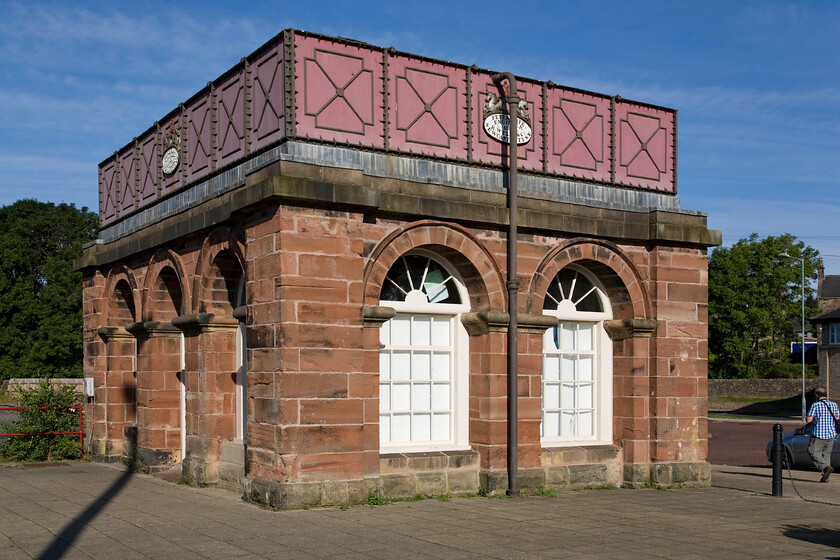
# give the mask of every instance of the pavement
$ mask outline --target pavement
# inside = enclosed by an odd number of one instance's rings
[[[243,502],[237,494],[219,489],[181,486],[146,475],[129,473],[118,466],[81,461],[44,465],[0,465],[0,559],[51,558],[128,560],[138,558],[173,559],[207,558],[456,559],[500,558],[509,559],[572,558],[615,559],[840,558],[840,472],[826,484],[819,484],[817,471],[793,471],[793,481],[800,494],[813,502],[799,498],[785,472],[784,497],[772,497],[771,468],[713,466],[713,488],[668,490],[642,489],[587,490],[563,493],[556,497],[431,499],[380,505],[276,512]]]

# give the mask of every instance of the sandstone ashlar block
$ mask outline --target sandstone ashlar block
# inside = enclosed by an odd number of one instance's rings
[[[569,466],[569,483],[572,488],[577,488],[583,486],[609,484],[608,471],[605,465],[599,464],[586,464],[584,465],[573,465]]]
[[[417,492],[428,496],[432,496],[440,494],[444,494],[449,491],[446,472],[427,472],[425,473],[419,473],[415,475]]]
[[[546,486],[547,474],[544,469],[519,469],[518,474],[518,485],[521,491],[528,493],[533,493]]]
[[[508,475],[506,470],[494,470],[482,469],[479,474],[479,492],[489,495],[501,493],[504,493],[508,486]]]
[[[321,505],[322,495],[322,485],[318,483],[298,483],[292,484],[270,483],[268,494],[269,496],[268,505],[280,509],[291,509]]]
[[[451,470],[446,472],[447,480],[447,491],[456,495],[459,494],[474,493],[478,491],[479,485],[479,472],[476,463],[476,468],[472,469]]]
[[[412,473],[406,473],[402,474],[396,474],[380,476],[380,486],[381,492],[384,497],[410,497],[416,495],[419,491],[416,475]]]
[[[682,486],[691,486],[706,487],[710,485],[711,481],[711,469],[710,464],[704,461],[687,463],[675,462],[653,463],[650,470],[650,480],[655,484],[669,487]]]
[[[319,505],[330,506],[336,506],[350,503],[350,490],[347,482],[339,481],[323,481],[321,488],[321,499]]]
[[[591,446],[545,448],[542,454],[542,463],[545,474],[545,484],[549,487],[563,490],[606,485],[617,487],[621,485],[622,477],[623,454],[619,446],[605,445]]]
[[[408,462],[407,469],[418,472],[425,471],[438,471],[447,468],[448,464],[448,457],[442,453],[429,453],[407,454]]]
[[[449,492],[456,493],[466,493],[477,492],[479,487],[479,455],[473,451],[450,451],[446,452],[404,453],[381,454],[379,465],[380,481],[379,488],[382,495],[388,497],[409,497],[421,494],[428,496]]]

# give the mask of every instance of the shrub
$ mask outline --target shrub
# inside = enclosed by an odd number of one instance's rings
[[[35,435],[44,432],[78,431],[78,414],[64,409],[41,410],[37,407],[72,407],[75,403],[75,395],[73,386],[54,387],[44,378],[35,389],[17,391],[16,395],[19,406],[31,408],[21,411],[17,421],[4,423],[0,428],[3,433],[25,433],[34,435],[27,436],[0,438],[0,461],[35,461],[56,460],[79,457],[81,450],[78,435]]]

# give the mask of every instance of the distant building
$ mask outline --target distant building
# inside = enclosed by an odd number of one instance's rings
[[[84,273],[85,373],[97,386],[87,411],[93,427],[86,444],[98,459],[138,461],[153,471],[171,470],[242,491],[246,498],[284,507],[364,502],[373,490],[389,496],[506,490],[508,454],[517,459],[520,488],[579,488],[589,485],[708,484],[706,408],[707,384],[707,247],[720,244],[720,232],[708,230],[705,213],[682,209],[677,194],[677,111],[519,77],[517,281],[507,283],[508,186],[506,101],[509,95],[489,71],[340,39],[287,29],[99,164],[100,234],[77,264]],[[513,293],[518,325],[518,416],[507,418],[508,293]],[[519,440],[508,448],[508,420]]]
[[[820,259],[818,271],[818,285],[817,289],[818,305],[821,311],[819,315],[810,319],[811,324],[818,327],[818,355],[820,382],[832,395],[832,388],[834,388],[833,394],[835,399],[840,395],[840,275],[825,275],[822,259]]]

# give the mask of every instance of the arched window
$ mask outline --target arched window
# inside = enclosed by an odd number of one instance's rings
[[[396,308],[397,314],[380,328],[380,444],[383,451],[449,449],[468,447],[467,426],[468,402],[467,351],[467,334],[458,316],[469,309],[466,291],[453,269],[432,254],[418,251],[399,258],[387,274],[380,296],[381,304]]]
[[[545,300],[543,313],[559,318],[559,323],[544,333],[542,391],[543,416],[541,426],[541,439],[546,444],[610,443],[612,439],[612,355],[610,342],[602,323],[612,317],[609,301],[597,280],[582,268],[571,266],[560,271],[550,284]]]

